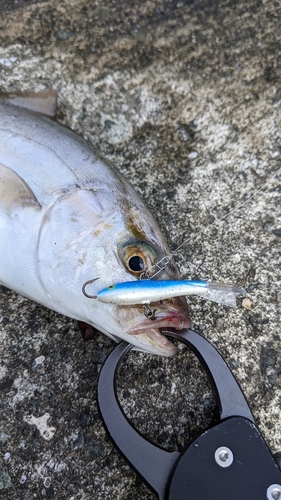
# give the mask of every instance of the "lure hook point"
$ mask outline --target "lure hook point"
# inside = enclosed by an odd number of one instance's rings
[[[97,295],[91,295],[87,294],[86,290],[86,286],[87,286],[97,280],[101,278],[98,278],[100,277],[96,278],[87,281],[83,284],[82,288],[82,292],[87,298],[96,299],[97,299]]]

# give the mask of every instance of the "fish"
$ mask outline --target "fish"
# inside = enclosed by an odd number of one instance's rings
[[[245,290],[235,285],[231,284],[204,281],[200,280],[162,280],[140,279],[142,280],[114,284],[101,290],[97,294],[96,299],[104,303],[112,303],[122,305],[149,304],[153,302],[181,296],[194,295],[202,296],[206,299],[214,301],[230,307],[236,307],[236,294],[245,295]]]
[[[76,133],[55,121],[57,95],[54,90],[39,93],[0,95],[0,284],[48,308],[94,328],[118,342],[122,339],[132,344],[138,350],[162,356],[172,356],[177,349],[160,331],[160,327],[171,327],[181,330],[190,326],[186,300],[180,296],[153,303],[153,307],[157,312],[157,325],[145,316],[143,305],[125,305],[109,304],[91,300],[82,293],[83,283],[98,275],[99,280],[91,284],[91,293],[97,294],[100,288],[106,288],[113,282],[138,281],[142,273],[169,253],[168,245],[156,221],[134,189],[119,171],[92,146]],[[157,279],[179,279],[179,273],[173,261],[164,266]]]

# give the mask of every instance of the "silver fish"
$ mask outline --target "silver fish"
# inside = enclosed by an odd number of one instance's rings
[[[96,276],[101,279],[91,285],[91,294],[114,283],[138,280],[143,270],[147,269],[169,252],[166,242],[155,220],[133,188],[113,166],[79,136],[43,114],[54,115],[56,95],[50,93],[37,95],[0,97],[0,283],[33,300],[55,311],[93,326],[115,340],[124,339],[144,351],[165,356],[173,355],[177,349],[160,332],[159,327],[187,328],[189,324],[185,299],[178,298],[152,304],[157,313],[157,325],[144,315],[142,306],[121,306],[90,300],[82,294],[82,287],[86,281]],[[157,278],[162,279],[175,279],[179,277],[173,263],[169,263]],[[27,106],[36,110],[23,109]]]

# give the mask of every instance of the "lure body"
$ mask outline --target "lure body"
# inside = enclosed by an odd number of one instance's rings
[[[97,295],[97,300],[104,303],[112,303],[122,305],[147,304],[158,301],[180,296],[195,295],[203,296],[207,299],[232,307],[236,307],[236,294],[244,294],[244,290],[234,285],[219,283],[210,283],[206,281],[196,280],[152,280],[147,279],[131,282],[118,283],[102,290]]]

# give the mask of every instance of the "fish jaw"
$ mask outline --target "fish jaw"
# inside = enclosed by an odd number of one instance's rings
[[[177,347],[171,342],[160,332],[158,328],[147,328],[144,333],[140,333],[136,335],[130,334],[130,341],[132,344],[132,338],[136,350],[140,350],[151,354],[158,355],[165,357],[171,357],[177,353]]]
[[[131,328],[129,329],[128,333],[131,334],[136,335],[143,332],[145,330],[150,329],[151,325],[153,325],[153,329],[158,328],[173,328],[177,330],[181,330],[185,328],[189,328],[190,324],[189,319],[185,315],[180,312],[172,312],[171,313],[167,312],[162,312],[158,315],[156,311],[156,318],[153,320],[146,318],[142,319]]]
[[[120,325],[125,335],[129,335],[129,341],[142,350],[152,353],[168,357],[174,355],[178,349],[161,333],[160,328],[174,328],[178,330],[189,328],[190,324],[190,320],[188,316],[186,300],[180,297],[158,303],[154,303],[150,304],[150,308],[155,311],[156,320],[152,320],[144,316],[144,307],[140,305],[138,306],[119,306],[118,313]]]

